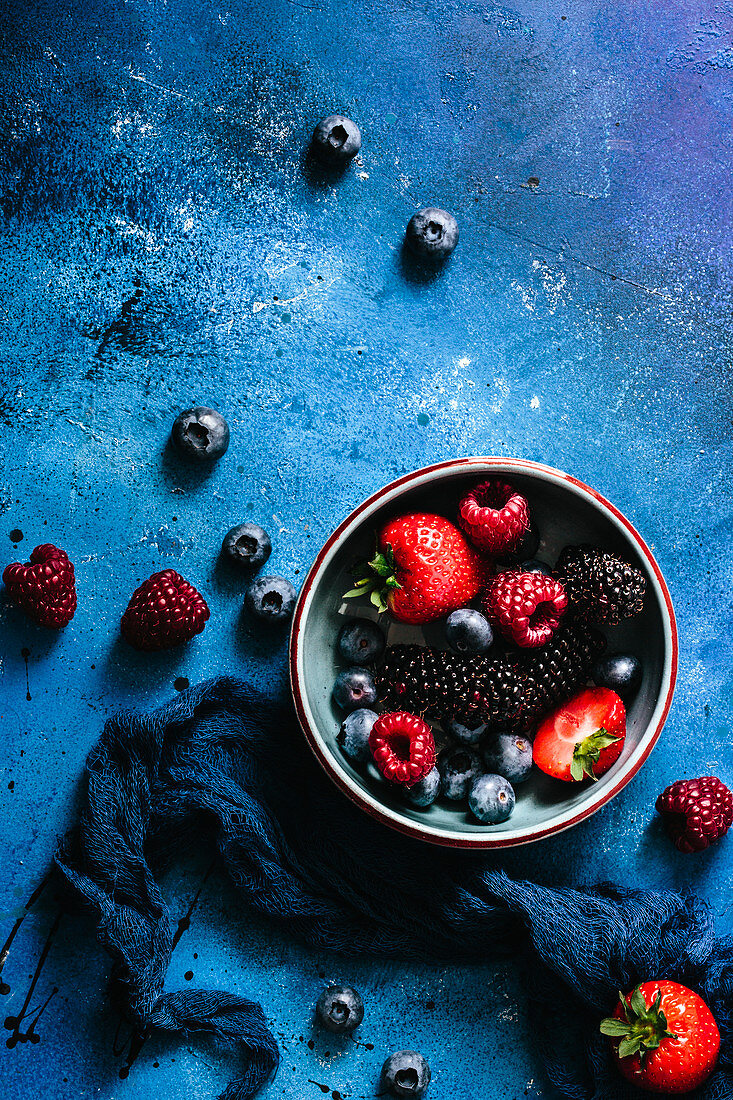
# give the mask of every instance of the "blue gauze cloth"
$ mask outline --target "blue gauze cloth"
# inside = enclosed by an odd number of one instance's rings
[[[506,955],[525,959],[536,1042],[553,1085],[566,1097],[621,1099],[643,1095],[620,1079],[598,1028],[599,1018],[612,1010],[618,993],[648,978],[672,978],[700,992],[716,1017],[723,1039],[719,1067],[698,1094],[706,1100],[733,1100],[733,937],[716,940],[709,910],[701,900],[668,892],[603,887],[583,892],[513,881],[480,860],[404,838],[367,817],[336,790],[309,753],[289,703],[274,704],[244,682],[223,678],[192,688],[152,715],[124,713],[108,721],[87,762],[87,785],[79,827],[57,856],[57,866],[75,895],[95,917],[99,941],[114,959],[117,988],[124,991],[128,1015],[141,1032],[151,1027],[184,1032],[206,1032],[240,1047],[246,1070],[223,1094],[224,1100],[248,1100],[277,1069],[278,1049],[259,1003],[228,993],[211,990],[163,992],[172,946],[171,922],[150,864],[171,853],[189,829],[212,826],[220,856],[244,901],[308,944],[338,952],[420,960],[438,964],[475,963]]]

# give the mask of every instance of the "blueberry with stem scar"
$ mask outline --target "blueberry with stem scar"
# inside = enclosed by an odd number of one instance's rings
[[[331,166],[346,165],[361,149],[361,134],[359,129],[353,121],[343,115],[335,114],[322,120],[315,128],[312,139],[312,149],[316,156],[323,162]]]
[[[171,433],[172,443],[183,456],[198,462],[212,462],[218,460],[226,451],[229,445],[230,433],[227,421],[218,411],[207,407],[194,407],[180,413],[174,422]]]
[[[406,242],[411,251],[422,260],[441,262],[447,259],[455,249],[459,238],[459,229],[455,218],[448,211],[429,207],[417,212],[409,221],[406,232]]]

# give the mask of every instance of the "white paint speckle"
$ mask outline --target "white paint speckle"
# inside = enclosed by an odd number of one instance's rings
[[[540,405],[539,397],[535,395],[532,398],[530,402],[530,408],[534,410],[539,409]]]

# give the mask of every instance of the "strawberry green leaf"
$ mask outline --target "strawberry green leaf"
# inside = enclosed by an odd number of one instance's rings
[[[387,604],[383,597],[381,592],[377,590],[373,590],[370,594],[370,601],[377,609],[380,613],[387,612]]]
[[[618,1053],[619,1058],[625,1058],[639,1052],[642,1044],[641,1036],[635,1035],[633,1036],[628,1036],[619,1042]]]
[[[633,1012],[637,1014],[637,1016],[643,1017],[647,1015],[647,1005],[638,985],[632,992],[630,1000],[630,1006]]]
[[[346,592],[343,598],[356,598],[368,596],[370,602],[381,614],[389,609],[387,599],[389,592],[402,587],[395,574],[396,567],[391,546],[387,545],[383,552],[377,547],[371,560],[354,568],[351,573],[356,579],[353,587]]]
[[[617,736],[609,733],[602,727],[575,745],[571,765],[571,777],[578,782],[587,776],[594,780],[597,778],[595,774],[594,767],[598,762],[603,750],[621,739]]]
[[[600,1026],[600,1030],[604,1035],[617,1037],[629,1035],[632,1026],[629,1022],[612,1017],[602,1019]]]

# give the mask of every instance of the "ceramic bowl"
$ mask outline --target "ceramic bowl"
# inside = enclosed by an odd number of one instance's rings
[[[403,833],[442,845],[478,849],[520,845],[557,833],[586,819],[616,795],[643,765],[660,734],[671,703],[676,675],[678,646],[674,614],[668,589],[651,551],[628,520],[597,492],[564,472],[527,461],[493,457],[467,457],[434,465],[401,477],[364,501],[344,520],[323,546],[303,585],[294,616],[290,644],[291,683],[297,714],[309,745],[332,780],[367,813]],[[370,764],[361,772],[343,754],[336,740],[342,718],[330,695],[340,667],[335,640],[346,615],[377,616],[366,601],[343,600],[341,595],[351,587],[351,568],[373,554],[376,530],[390,517],[408,511],[436,512],[455,519],[458,500],[466,489],[491,475],[505,475],[529,500],[532,517],[542,535],[537,557],[551,564],[567,544],[590,543],[616,553],[643,571],[648,584],[643,614],[616,628],[604,628],[610,651],[632,651],[642,659],[644,673],[640,690],[628,708],[626,743],[620,759],[596,783],[563,784],[534,769],[529,780],[516,787],[517,803],[512,817],[502,825],[485,826],[472,819],[468,810],[437,802],[427,809],[410,808]],[[421,640],[447,649],[440,622],[421,628],[398,624],[387,615],[380,617],[390,643]]]

